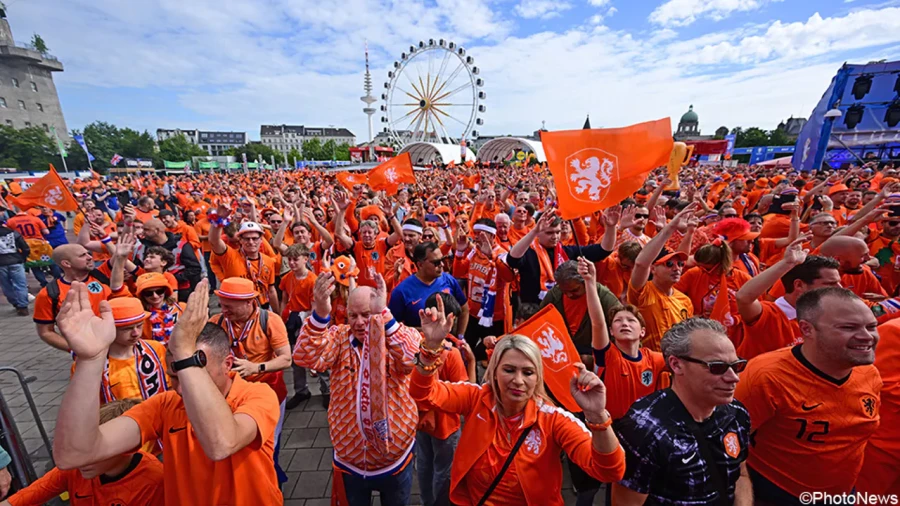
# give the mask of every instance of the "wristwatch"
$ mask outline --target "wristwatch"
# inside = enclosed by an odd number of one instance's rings
[[[207,358],[205,354],[202,350],[196,350],[192,356],[185,359],[173,362],[172,367],[175,372],[177,372],[192,367],[198,367],[202,368],[206,366],[207,362]]]
[[[258,372],[261,373],[266,372],[266,365],[265,363],[261,363],[258,367]]]

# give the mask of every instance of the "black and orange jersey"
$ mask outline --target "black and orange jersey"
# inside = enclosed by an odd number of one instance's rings
[[[750,361],[740,380],[735,395],[747,408],[751,416],[752,442],[748,465],[768,481],[794,497],[804,492],[848,493],[852,490],[862,465],[866,442],[878,427],[882,380],[874,365],[855,367],[849,376],[840,380],[829,377],[810,363],[801,353],[802,344],[759,355]],[[758,488],[754,481],[754,496],[766,501],[765,491]]]
[[[637,357],[628,356],[610,342],[604,350],[593,349],[593,354],[598,374],[604,382],[607,388],[607,409],[612,419],[616,420],[623,417],[635,401],[655,391],[668,386],[668,375],[663,379],[663,372],[666,365],[662,354],[645,348],[640,349]]]

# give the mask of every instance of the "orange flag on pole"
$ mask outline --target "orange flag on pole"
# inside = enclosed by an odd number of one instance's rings
[[[383,190],[392,195],[397,193],[400,183],[405,183],[416,184],[416,179],[413,170],[410,156],[408,152],[399,155],[381,164],[370,170],[367,174],[371,188],[374,190]]]
[[[362,184],[368,184],[369,182],[366,174],[355,172],[338,172],[335,177],[341,185],[345,187],[348,191],[352,191],[355,185]]]
[[[670,118],[666,118],[621,128],[542,132],[541,139],[553,178],[559,202],[559,214],[564,220],[582,217],[618,204],[641,187],[650,171],[668,163],[673,144]]]
[[[581,412],[580,408],[571,395],[570,382],[575,370],[573,365],[580,362],[580,357],[569,335],[564,319],[553,305],[548,305],[510,333],[527,336],[536,343],[541,351],[543,367],[544,382],[549,388],[555,399],[571,412]]]
[[[50,172],[44,176],[19,196],[9,198],[10,203],[24,210],[39,206],[45,207],[61,211],[74,211],[79,208],[76,200],[56,171],[54,166],[50,163]]]

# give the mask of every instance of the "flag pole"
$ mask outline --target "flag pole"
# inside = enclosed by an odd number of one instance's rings
[[[62,144],[60,140],[56,131],[55,127],[51,127],[54,137],[55,138],[60,155],[64,168],[65,173],[67,178],[70,178],[69,173],[65,159],[65,155],[64,153]]]

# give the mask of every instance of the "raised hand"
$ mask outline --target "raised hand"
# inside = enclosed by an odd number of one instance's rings
[[[344,211],[348,208],[350,204],[350,200],[349,196],[343,191],[339,191],[334,194],[333,198],[334,204],[338,211]]]
[[[100,301],[100,317],[96,316],[92,308],[89,293],[84,283],[75,281],[71,286],[57,316],[57,324],[70,349],[77,355],[78,359],[88,360],[97,358],[106,357],[109,347],[116,338],[116,330],[111,308],[107,301]]]
[[[425,339],[425,344],[428,349],[435,350],[442,346],[444,340],[449,334],[453,326],[454,315],[445,315],[443,301],[442,297],[437,297],[437,303],[436,307],[419,310],[419,314],[421,321],[421,330]]]
[[[635,220],[635,215],[637,210],[637,206],[629,206],[622,209],[620,220],[620,227],[625,230],[634,226]]]
[[[370,303],[370,310],[372,314],[377,314],[382,312],[387,305],[387,295],[386,284],[382,275],[376,273],[375,282],[376,285]]]
[[[535,227],[538,232],[543,232],[550,228],[552,224],[557,217],[556,210],[551,207],[544,211],[541,215]]]
[[[786,248],[783,259],[784,262],[792,266],[800,265],[804,262],[810,250],[803,248],[803,244],[809,240],[811,236],[809,235],[802,235],[793,242]]]
[[[479,232],[475,238],[475,244],[479,251],[484,255],[488,257],[492,256],[493,249],[493,245],[491,240],[486,232]]]
[[[676,215],[667,226],[677,226],[683,222],[689,222],[690,217],[694,216],[694,213],[701,207],[699,203],[695,202],[692,202]]]
[[[209,318],[209,298],[208,281],[205,277],[197,285],[189,297],[183,313],[179,318],[172,332],[168,347],[177,361],[191,356],[196,350],[196,342]]]
[[[233,363],[232,370],[236,372],[243,378],[250,376],[259,372],[259,365],[248,360],[237,358],[235,358]]]
[[[666,226],[666,219],[665,208],[662,206],[656,206],[650,210],[650,220],[659,231]]]
[[[623,210],[621,205],[617,205],[605,209],[602,213],[602,217],[604,226],[608,228],[611,227],[617,227],[622,217]]]
[[[590,287],[596,284],[596,268],[594,264],[582,256],[578,258],[578,265],[577,270],[584,280],[586,286]]]
[[[126,259],[133,252],[137,242],[136,237],[133,233],[125,233],[120,235],[116,244],[115,255]]]
[[[575,401],[584,413],[587,420],[595,423],[600,421],[600,419],[605,417],[605,413],[607,397],[605,385],[596,374],[587,370],[582,362],[576,362],[574,366],[576,373],[572,378],[570,382],[570,391]]]

